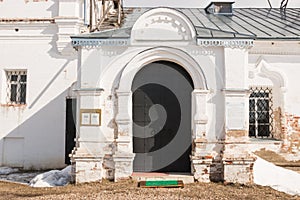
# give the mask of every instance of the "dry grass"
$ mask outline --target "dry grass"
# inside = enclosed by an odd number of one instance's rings
[[[266,160],[270,162],[277,163],[282,163],[299,164],[300,166],[300,160],[298,161],[289,161],[287,160],[283,157],[275,152],[268,150],[262,149],[260,150],[255,152],[253,152],[257,155]]]
[[[266,200],[284,199],[288,200],[295,199],[300,199],[300,197],[293,196],[280,192],[274,190],[268,187],[256,186],[257,185],[250,186],[246,186],[235,184],[229,185],[225,185],[221,183],[198,183],[188,184],[183,188],[137,188],[137,182],[130,180],[115,183],[104,180],[102,183],[94,183],[74,185],[69,185],[64,187],[46,188],[32,188],[28,186],[12,183],[0,182],[0,199],[80,199],[173,199],[203,199],[207,200],[211,199],[215,200],[220,199],[250,199],[268,199]]]
[[[255,154],[264,159],[275,164],[276,165],[283,167],[287,169],[289,169],[297,172],[300,173],[300,160],[296,161],[289,161],[285,159],[285,158],[278,154],[272,151],[267,150],[263,149],[255,152],[254,152]]]

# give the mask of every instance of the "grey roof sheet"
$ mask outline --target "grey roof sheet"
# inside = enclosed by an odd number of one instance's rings
[[[197,38],[214,39],[220,38],[229,39],[239,38],[246,39],[263,39],[261,40],[270,39],[281,39],[300,40],[300,8],[287,8],[285,12],[279,9],[273,8],[274,9],[262,8],[242,8],[234,9],[233,15],[219,15],[207,14],[204,9],[199,8],[179,8],[177,10],[185,14],[191,21],[194,25],[197,33]],[[76,36],[78,38],[84,37],[95,38],[129,38],[130,36],[132,27],[137,19],[150,8],[124,8],[124,17],[120,28],[105,30],[84,35]]]

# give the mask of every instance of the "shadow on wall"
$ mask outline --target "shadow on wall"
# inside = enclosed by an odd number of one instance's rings
[[[2,165],[14,167],[22,167],[27,170],[30,169],[48,169],[61,168],[65,166],[64,162],[65,150],[65,103],[68,89],[64,91],[46,105],[0,140],[0,144],[2,144]],[[11,109],[20,109],[18,108],[8,108]]]
[[[59,2],[55,0],[52,0],[53,4],[46,10],[51,12],[51,17],[57,17],[59,14]]]

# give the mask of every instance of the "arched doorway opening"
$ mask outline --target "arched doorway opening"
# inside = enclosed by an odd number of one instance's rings
[[[154,171],[161,172],[191,172],[191,164],[190,160],[192,139],[192,133],[191,129],[192,123],[191,113],[192,107],[191,98],[194,85],[191,76],[180,66],[172,62],[162,61],[157,61],[149,64],[140,69],[135,76],[132,85],[132,117],[133,123],[132,127],[133,131],[133,152],[135,156],[133,163],[133,171],[138,172],[150,172]]]

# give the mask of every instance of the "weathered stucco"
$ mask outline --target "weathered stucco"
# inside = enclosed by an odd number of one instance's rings
[[[47,169],[64,167],[66,109],[65,104],[66,97],[77,98],[76,146],[71,154],[73,182],[80,183],[108,179],[117,181],[132,176],[134,158],[132,132],[132,82],[136,74],[147,64],[158,61],[174,62],[188,73],[194,84],[192,93],[191,124],[192,149],[190,153],[191,163],[191,173],[197,181],[205,182],[214,181],[236,182],[246,184],[253,184],[253,163],[256,157],[250,152],[263,148],[286,153],[300,159],[300,106],[299,81],[300,45],[298,41],[254,41],[254,46],[222,46],[218,42],[206,43],[197,41],[194,26],[186,15],[173,9],[162,8],[154,9],[142,15],[133,27],[131,38],[125,44],[109,42],[101,46],[84,46],[72,48],[70,35],[79,34],[81,29],[86,27],[83,23],[83,1],[74,0],[64,1],[5,1],[0,1],[0,52],[1,56],[0,71],[0,164],[27,169]],[[248,138],[249,115],[249,90],[251,86],[272,87],[273,131],[273,140],[252,140]],[[26,105],[7,105],[6,70],[26,69],[28,72]],[[82,124],[80,110],[96,110],[101,110],[100,126],[87,126]]]
[[[287,114],[285,115],[286,119],[286,131],[287,137],[286,151],[293,154],[298,154],[299,156],[300,150],[300,117],[292,114]]]

